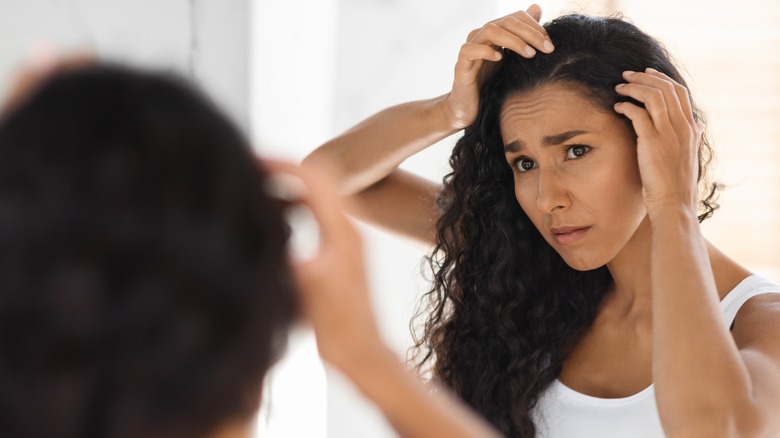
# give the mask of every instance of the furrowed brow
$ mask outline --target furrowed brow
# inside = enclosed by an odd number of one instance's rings
[[[525,147],[525,145],[523,141],[519,140],[516,140],[504,145],[504,149],[505,153],[514,153],[518,152]]]
[[[543,145],[546,147],[558,145],[563,143],[577,136],[589,133],[588,131],[582,130],[573,130],[554,135],[543,137]],[[516,140],[504,145],[504,149],[505,153],[516,153],[525,148],[525,142],[521,140]]]
[[[569,140],[574,137],[584,134],[588,134],[588,131],[580,130],[573,130],[550,136],[543,137],[543,144],[546,146],[552,146],[561,144]]]

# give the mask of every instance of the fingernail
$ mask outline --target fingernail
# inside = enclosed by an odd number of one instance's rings
[[[495,60],[501,60],[502,56],[501,52],[496,51],[493,56]]]
[[[616,89],[620,89],[624,87],[627,84],[623,83],[621,83],[615,86]]]
[[[658,71],[652,68],[648,67],[646,70],[646,72],[648,72],[657,73]]]
[[[628,77],[635,73],[634,72],[634,71],[627,70],[622,73],[623,77]]]
[[[543,48],[545,52],[549,53],[553,51],[554,51],[555,47],[554,46],[551,42],[546,40],[543,44]]]
[[[524,50],[525,54],[529,57],[533,57],[536,53],[536,52],[532,47],[528,46],[526,46],[526,47]]]

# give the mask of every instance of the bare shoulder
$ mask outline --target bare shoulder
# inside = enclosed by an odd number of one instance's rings
[[[780,408],[780,337],[776,334],[780,332],[780,293],[773,293],[774,288],[764,290],[767,292],[751,298],[741,306],[736,316],[732,333],[744,367],[748,374],[751,388],[750,397],[753,414],[749,423],[750,430],[756,432],[750,436],[776,436],[780,428],[777,413]]]
[[[773,344],[780,354],[780,339],[777,335],[780,331],[780,293],[764,293],[751,298],[741,307],[736,316],[732,332],[735,341],[740,348],[756,347],[760,345]]]

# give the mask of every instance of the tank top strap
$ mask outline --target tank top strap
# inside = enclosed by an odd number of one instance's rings
[[[758,275],[750,275],[744,279],[722,299],[721,306],[729,326],[732,326],[737,313],[744,303],[755,296],[767,293],[780,293],[780,286]]]

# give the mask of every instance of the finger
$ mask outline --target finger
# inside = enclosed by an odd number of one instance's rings
[[[542,9],[540,5],[536,4],[533,4],[529,6],[529,7],[526,11],[536,22],[540,22],[542,13]]]
[[[20,69],[13,74],[12,84],[7,101],[8,106],[15,105],[25,97],[41,79],[38,75],[33,74],[28,70],[24,69]]]
[[[89,52],[75,52],[65,56],[61,56],[52,49],[45,50],[41,49],[31,54],[25,64],[20,67],[14,74],[11,87],[4,112],[14,108],[32,94],[34,90],[42,85],[48,80],[60,73],[75,70],[96,63],[96,58]]]
[[[652,68],[649,68],[644,72],[650,75],[670,82],[673,86],[676,94],[683,114],[690,125],[693,126],[696,124],[694,117],[689,93],[686,87],[671,78],[667,75]]]
[[[313,168],[302,169],[292,164],[277,161],[263,160],[263,165],[272,172],[288,174],[298,177],[306,187],[307,192],[300,195],[299,201],[310,209],[320,228],[321,251],[329,247],[338,247],[345,244],[352,244],[359,236],[347,217],[342,213],[343,209],[342,201],[337,192],[335,187],[325,175]]]
[[[506,20],[502,21],[499,25],[513,33],[535,48],[545,53],[549,53],[554,50],[554,46],[547,35],[530,26],[525,22],[513,16],[509,16]]]
[[[539,6],[539,16],[537,17],[531,14],[531,12],[536,12],[532,8],[534,5],[528,9],[531,11],[519,11],[497,19],[491,22],[498,22],[507,18],[512,17],[521,21],[525,23],[532,28],[536,30],[542,34],[547,38],[548,36],[546,29],[540,24],[539,20],[541,16],[541,9]]]
[[[653,69],[647,69],[645,73],[639,72],[632,74],[624,75],[628,81],[645,85],[660,90],[663,96],[665,112],[671,126],[675,129],[678,134],[685,135],[689,135],[694,128],[694,124],[692,120],[692,115],[689,110],[687,116],[683,109],[679,92],[677,88],[678,84],[667,76]],[[690,101],[685,90],[685,103]],[[655,112],[651,107],[650,112],[652,116]]]
[[[97,63],[98,59],[94,53],[86,50],[73,51],[68,53],[61,53],[51,48],[42,48],[31,53],[22,69],[23,73],[43,78],[51,76],[58,73],[75,70],[92,65]]]
[[[28,68],[20,68],[14,73],[9,92],[5,102],[0,102],[0,119],[4,119],[21,105],[27,98],[31,96],[34,92],[45,81],[46,76],[40,75]]]
[[[655,126],[647,110],[640,107],[630,102],[619,102],[614,105],[614,111],[627,117],[632,123],[636,132],[638,137],[648,137],[657,134]]]
[[[455,68],[456,72],[459,71],[466,73],[473,71],[477,71],[481,66],[483,61],[498,61],[503,57],[502,53],[491,46],[483,44],[465,43],[461,48]]]
[[[657,130],[675,129],[676,125],[672,123],[672,113],[676,108],[681,117],[681,111],[676,103],[677,97],[669,84],[666,90],[656,82],[649,81],[648,78],[655,79],[645,74],[636,72],[624,73],[624,78],[629,82],[616,85],[615,89],[618,94],[632,98],[644,104],[654,123]]]
[[[28,53],[22,69],[26,72],[31,74],[35,74],[43,76],[54,70],[57,65],[61,62],[62,56],[59,49],[50,41],[37,41]]]
[[[554,50],[554,46],[545,28],[538,22],[538,17],[531,16],[528,11],[519,11],[489,22],[505,28],[515,33],[522,39],[534,46],[535,48],[549,54]],[[539,8],[539,16],[542,10]]]
[[[468,37],[467,35],[466,42],[467,42],[471,41],[474,37],[481,29],[480,27],[469,32]]]
[[[490,45],[496,47],[504,47],[526,58],[530,58],[536,55],[536,50],[521,37],[497,24],[492,22],[487,24],[476,33],[469,43]]]

